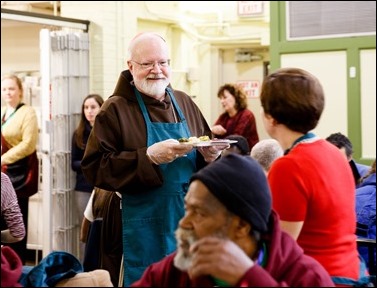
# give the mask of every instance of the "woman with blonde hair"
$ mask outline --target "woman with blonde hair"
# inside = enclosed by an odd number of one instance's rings
[[[23,217],[26,234],[23,240],[10,244],[19,256],[24,264],[26,259],[27,229],[28,227],[28,207],[29,197],[38,192],[39,177],[38,173],[39,167],[36,151],[38,138],[38,121],[34,108],[24,103],[23,102],[23,88],[21,80],[15,75],[7,75],[2,78],[1,86],[2,92],[1,94],[6,106],[2,107],[1,122],[1,163],[2,171],[8,175],[16,192],[18,201]]]

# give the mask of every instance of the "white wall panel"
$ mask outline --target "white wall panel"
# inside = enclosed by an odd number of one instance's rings
[[[348,134],[347,117],[347,76],[346,55],[346,51],[337,51],[333,52],[302,53],[282,55],[281,60],[281,67],[296,67],[304,69],[316,76],[322,84],[325,94],[325,107],[318,125],[314,131],[320,137],[325,138],[329,135],[335,132],[340,132],[346,135]]]
[[[376,51],[374,48],[369,50],[364,50],[360,52],[360,71],[365,72],[360,75],[361,93],[361,123],[362,131],[361,135],[362,139],[362,152],[361,154],[362,158],[376,158]]]

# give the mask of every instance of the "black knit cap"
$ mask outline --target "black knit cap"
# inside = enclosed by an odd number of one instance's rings
[[[242,155],[249,155],[250,153],[250,148],[248,142],[246,138],[240,135],[233,134],[226,137],[224,139],[235,140],[238,142],[230,144],[232,146],[237,146],[241,152]]]
[[[230,211],[251,224],[253,229],[265,233],[268,229],[268,221],[271,211],[271,197],[269,188],[265,174],[260,165],[253,159],[249,156],[244,156],[233,153],[231,153],[208,165],[200,170],[191,177],[190,182],[196,180],[200,180],[221,203]]]

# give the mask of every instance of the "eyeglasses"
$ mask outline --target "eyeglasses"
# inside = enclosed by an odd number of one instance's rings
[[[157,62],[152,62],[140,63],[133,60],[130,60],[130,61],[135,63],[139,65],[140,65],[141,68],[145,70],[152,70],[156,64],[161,68],[165,68],[169,66],[170,64],[170,59],[166,60],[165,60]]]

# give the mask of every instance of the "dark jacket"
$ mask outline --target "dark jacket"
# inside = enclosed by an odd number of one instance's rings
[[[266,235],[266,241],[268,252],[268,257],[267,264],[265,268],[255,265],[247,271],[236,287],[279,287],[285,287],[289,286],[302,287],[335,287],[329,275],[321,265],[314,259],[304,254],[302,249],[298,246],[297,242],[286,233],[281,230],[278,217],[276,213],[272,212],[269,226],[270,234]],[[214,283],[211,277],[203,277],[193,280],[190,279],[187,273],[178,270],[174,265],[175,252],[162,260],[148,267],[141,279],[130,286],[135,287],[214,287]]]
[[[84,177],[83,173],[81,169],[81,161],[84,155],[85,149],[84,147],[84,149],[80,147],[76,144],[76,132],[75,132],[72,138],[71,160],[71,164],[72,170],[76,172],[76,179],[75,188],[73,188],[77,191],[88,192],[92,192],[93,188],[94,188],[93,185],[89,184],[85,177]],[[86,123],[84,133],[83,139],[85,146],[92,128],[91,127],[89,123]]]
[[[364,180],[356,190],[356,205],[357,227],[357,236],[363,238],[376,239],[376,174],[374,173],[365,178]],[[365,261],[369,268],[368,251],[368,247],[358,247],[359,252]],[[376,260],[376,250],[374,253],[374,257]]]
[[[102,189],[124,193],[139,193],[161,186],[164,180],[159,166],[152,164],[146,156],[147,144],[146,125],[140,108],[135,95],[134,88],[130,83],[133,79],[131,73],[127,70],[121,73],[120,78],[114,91],[114,95],[109,97],[102,106],[96,117],[94,126],[88,141],[82,164],[83,172],[89,182]],[[188,95],[181,91],[173,90],[174,97],[183,113],[192,136],[201,136],[206,135],[211,137],[211,131],[204,117],[198,107]],[[173,123],[174,119],[170,111],[171,101],[169,96],[163,102],[141,94],[152,122]],[[197,152],[197,162],[195,166],[199,169],[206,165],[201,154]]]

